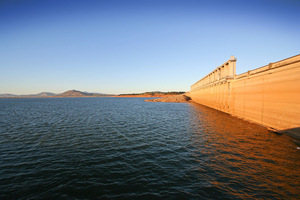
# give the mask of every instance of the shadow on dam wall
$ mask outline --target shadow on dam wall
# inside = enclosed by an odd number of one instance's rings
[[[265,126],[274,131],[279,132],[285,132],[299,139],[300,137],[300,54],[295,56],[255,69],[236,76],[236,58],[232,56],[229,60],[191,86],[190,96],[194,102],[216,109],[240,118]]]

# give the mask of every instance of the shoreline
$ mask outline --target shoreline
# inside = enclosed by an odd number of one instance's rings
[[[172,96],[177,96],[175,95],[126,95],[122,96],[116,95],[109,95],[105,96],[25,96],[7,97],[0,97],[0,99],[16,99],[33,98],[79,98],[83,97],[86,98],[103,97],[114,97],[118,98],[122,97],[127,98],[162,98]]]

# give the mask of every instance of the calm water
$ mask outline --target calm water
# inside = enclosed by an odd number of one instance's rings
[[[195,104],[163,103],[144,102],[143,98],[53,98],[49,99],[0,99],[0,199],[300,199],[300,151],[290,137],[273,134],[261,127],[246,122],[217,111]]]

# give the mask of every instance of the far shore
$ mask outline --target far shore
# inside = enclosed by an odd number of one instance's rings
[[[120,94],[118,95],[112,94],[94,93],[84,92],[76,90],[68,90],[68,91],[58,94],[47,92],[43,92],[36,94],[19,95],[9,94],[0,94],[0,98],[56,98],[75,97],[148,97],[146,98],[155,97],[165,97],[172,96],[180,94],[182,94],[185,92],[150,92],[138,93],[124,94]]]
[[[24,96],[6,97],[0,97],[0,99],[15,99],[32,98],[74,98],[87,97],[91,98],[98,97],[115,97],[136,98],[160,98],[172,96],[177,96],[175,95],[112,95],[94,96],[61,96],[57,95],[59,96]]]

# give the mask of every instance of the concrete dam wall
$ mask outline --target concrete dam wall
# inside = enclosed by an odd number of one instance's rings
[[[236,58],[232,56],[229,60],[191,86],[191,96],[192,100],[198,103],[224,112],[268,127],[277,131],[281,131],[289,129],[295,129],[299,130],[300,124],[300,54],[295,56],[255,69],[239,75],[235,75],[236,69]]]

